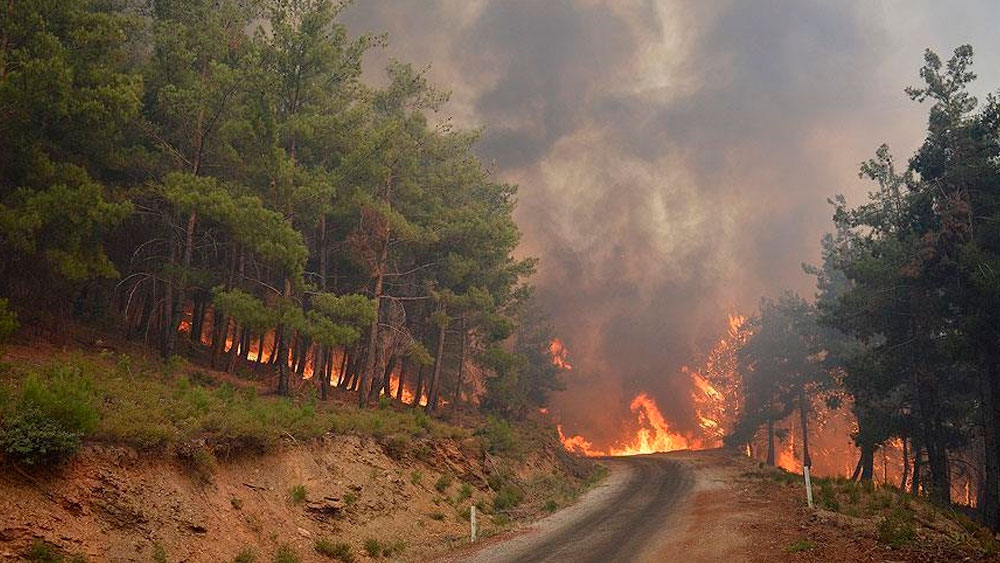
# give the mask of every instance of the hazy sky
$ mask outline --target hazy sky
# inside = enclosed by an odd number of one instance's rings
[[[817,261],[819,237],[831,227],[828,197],[841,192],[857,203],[868,188],[857,176],[858,165],[884,141],[904,161],[922,140],[926,109],[907,99],[902,88],[917,82],[924,47],[935,48],[945,59],[962,42],[974,45],[980,94],[1000,88],[1000,1],[874,1],[458,0],[358,0],[342,17],[352,32],[388,32],[391,46],[370,59],[373,71],[390,57],[429,67],[430,78],[453,93],[445,112],[461,125],[486,128],[479,152],[502,179],[520,184],[517,218],[524,235],[522,252],[542,259],[534,283],[571,355],[574,371],[567,376],[568,390],[557,397],[553,410],[571,433],[582,433],[603,445],[615,438],[632,396],[644,390],[658,400],[670,422],[683,430],[694,424],[687,401],[689,381],[679,370],[722,331],[729,312],[751,314],[761,295],[774,296],[787,287],[811,296],[812,286],[800,263]]]

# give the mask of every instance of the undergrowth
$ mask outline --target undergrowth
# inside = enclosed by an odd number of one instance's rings
[[[392,436],[401,456],[412,438],[464,438],[469,431],[431,419],[420,412],[387,409],[363,410],[352,407],[323,405],[311,394],[293,398],[259,395],[255,386],[239,387],[228,382],[216,384],[213,379],[196,370],[184,373],[184,361],[162,362],[137,360],[126,355],[97,357],[77,354],[66,360],[56,360],[41,366],[12,366],[0,375],[0,447],[10,459],[30,465],[55,463],[68,457],[79,449],[84,440],[129,445],[141,450],[160,450],[191,442],[205,443],[213,453],[222,455],[244,451],[266,451],[283,439],[311,440],[328,432],[383,437]]]

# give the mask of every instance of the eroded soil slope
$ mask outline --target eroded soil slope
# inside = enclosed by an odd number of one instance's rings
[[[0,555],[16,561],[36,540],[48,541],[68,553],[79,554],[92,561],[151,561],[156,552],[165,553],[169,561],[231,561],[248,547],[263,561],[285,544],[306,560],[322,560],[313,550],[317,539],[349,543],[356,558],[365,554],[364,543],[370,538],[395,548],[394,558],[419,560],[467,540],[469,506],[475,502],[490,513],[495,494],[488,485],[493,458],[473,455],[474,447],[459,441],[437,441],[418,459],[410,455],[394,460],[375,439],[352,436],[330,436],[312,444],[288,444],[271,454],[218,461],[213,468],[196,468],[173,457],[141,455],[127,448],[89,448],[57,473],[31,473],[8,467],[0,472]],[[557,459],[542,451],[524,462],[526,483],[545,481],[560,473]],[[521,508],[517,514],[489,513],[480,519],[486,536],[505,526],[512,516],[528,516],[531,508]]]

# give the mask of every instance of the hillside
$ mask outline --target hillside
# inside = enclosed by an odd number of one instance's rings
[[[59,349],[38,345],[9,347],[4,356],[0,406],[8,432],[27,400],[57,419],[65,397],[94,406],[97,418],[84,433],[79,449],[53,462],[48,458],[31,463],[7,453],[0,469],[0,555],[10,560],[58,561],[58,556],[93,561],[263,561],[293,553],[303,561],[389,557],[410,560],[425,559],[468,541],[470,505],[478,506],[481,537],[486,537],[573,501],[598,473],[594,463],[566,455],[554,430],[538,420],[514,426],[470,412],[445,413],[440,421],[385,400],[377,410],[359,410],[341,400],[319,403],[305,391],[293,400],[266,395],[252,384],[179,361],[166,364],[141,356],[141,349],[112,349],[102,342],[98,347]],[[32,380],[48,391],[44,398],[31,398]]]

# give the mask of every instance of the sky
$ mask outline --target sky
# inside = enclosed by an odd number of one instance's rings
[[[921,142],[928,109],[908,99],[902,89],[918,83],[924,48],[932,48],[946,58],[959,44],[973,44],[979,78],[976,93],[981,96],[1000,87],[1000,2],[963,0],[823,1],[799,0],[357,0],[341,17],[351,33],[387,32],[390,45],[368,58],[369,76],[393,58],[425,68],[431,81],[452,92],[442,118],[484,131],[478,152],[498,179],[520,185],[516,218],[524,236],[519,253],[541,259],[533,282],[574,367],[551,410],[569,433],[585,435],[600,447],[617,440],[632,397],[643,390],[656,400],[671,426],[683,432],[696,426],[689,400],[691,383],[681,366],[694,364],[725,329],[729,313],[752,314],[762,296],[775,297],[788,288],[810,298],[815,288],[801,264],[818,262],[819,238],[832,227],[829,197],[844,193],[852,203],[862,202],[869,187],[858,176],[858,167],[884,141],[903,162]]]

